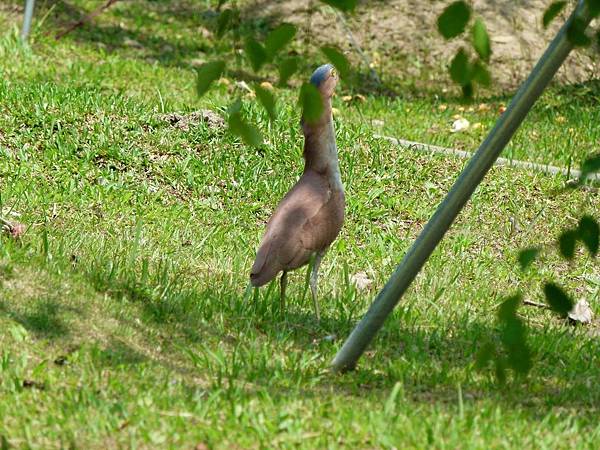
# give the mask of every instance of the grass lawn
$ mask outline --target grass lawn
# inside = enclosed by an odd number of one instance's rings
[[[32,48],[23,47],[9,31],[0,38],[0,205],[3,215],[29,227],[20,241],[0,236],[0,437],[3,448],[424,448],[595,448],[600,437],[599,410],[600,345],[597,325],[571,327],[543,309],[523,307],[518,311],[528,325],[535,366],[526,379],[510,377],[506,385],[498,385],[492,371],[475,370],[474,356],[486,340],[498,338],[497,307],[504,297],[521,289],[529,300],[543,301],[541,282],[557,280],[577,299],[587,299],[595,313],[600,314],[600,266],[581,247],[570,264],[557,257],[555,238],[585,212],[599,219],[600,199],[598,191],[564,190],[564,178],[509,168],[493,168],[355,371],[341,376],[328,372],[330,361],[456,178],[465,161],[400,149],[373,137],[375,133],[474,150],[511,96],[497,94],[466,105],[449,94],[436,98],[410,95],[345,102],[340,94],[334,100],[340,163],[348,201],[345,227],[323,262],[319,288],[323,320],[317,325],[304,284],[305,270],[290,274],[288,309],[280,312],[276,283],[261,289],[251,302],[242,299],[253,257],[268,216],[302,170],[297,90],[276,88],[280,117],[271,125],[260,108],[247,101],[246,112],[265,132],[265,145],[251,149],[222,128],[193,123],[185,130],[171,124],[161,114],[209,108],[221,113],[242,92],[222,83],[201,99],[196,98],[194,71],[177,57],[202,49],[202,39],[193,41],[194,17],[176,17],[161,29],[158,20],[137,23],[135,8],[124,2],[99,17],[97,27],[84,28],[56,41],[36,28]],[[592,82],[579,88],[555,86],[545,94],[504,154],[512,157],[566,166],[597,150],[600,133],[600,85]],[[514,261],[519,249],[532,244],[545,246],[540,261],[523,274]],[[153,36],[145,49],[121,45],[123,28]],[[449,132],[455,113],[482,125],[464,133]],[[373,283],[358,290],[351,279],[362,271]],[[181,43],[169,58],[158,57],[171,40]],[[0,10],[0,24],[13,25],[18,18]],[[143,2],[150,14],[158,2]]]

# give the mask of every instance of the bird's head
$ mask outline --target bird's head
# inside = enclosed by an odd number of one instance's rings
[[[316,87],[324,99],[330,99],[333,95],[336,86],[338,81],[338,76],[334,68],[331,64],[326,64],[317,68],[313,73],[310,79],[310,83]]]

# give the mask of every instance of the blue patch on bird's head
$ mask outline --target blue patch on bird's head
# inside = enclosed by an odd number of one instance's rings
[[[326,80],[330,73],[333,68],[332,64],[326,64],[317,68],[313,73],[310,79],[310,83],[318,87]]]

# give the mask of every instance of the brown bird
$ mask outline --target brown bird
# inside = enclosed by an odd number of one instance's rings
[[[303,156],[305,160],[304,172],[298,181],[282,200],[268,222],[250,274],[251,286],[258,287],[264,285],[276,277],[282,271],[280,299],[282,311],[285,305],[285,293],[287,282],[287,272],[305,265],[310,262],[312,266],[310,284],[316,317],[320,321],[320,314],[317,298],[317,282],[320,263],[327,250],[339,233],[344,220],[345,197],[341,180],[332,114],[332,98],[338,78],[332,65],[324,65],[315,70],[309,81],[316,86],[322,100],[323,110],[321,117],[315,121],[309,121],[302,117],[302,128],[305,139]]]

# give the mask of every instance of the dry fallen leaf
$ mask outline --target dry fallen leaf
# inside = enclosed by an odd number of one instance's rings
[[[571,321],[578,322],[586,324],[591,322],[593,318],[593,313],[588,302],[582,299],[577,302],[573,308],[568,314],[568,316]]]
[[[371,123],[373,127],[383,127],[384,125],[384,121],[382,120],[376,119],[372,119]]]
[[[469,128],[470,124],[468,120],[463,118],[462,118],[455,120],[452,125],[451,132],[454,133],[458,132],[463,131]]]
[[[340,114],[340,110],[334,107],[332,109],[332,113],[334,116],[338,116]]]
[[[441,112],[443,112],[447,110],[448,108],[449,107],[445,104],[441,104],[438,106],[438,110]]]
[[[366,272],[357,272],[357,273],[351,276],[351,281],[355,286],[358,290],[365,290],[369,288],[373,281],[369,278]]]
[[[269,82],[268,81],[264,81],[260,83],[260,86],[268,90],[273,91],[274,89],[273,85]]]
[[[505,105],[501,104],[498,109],[498,112],[501,114],[505,112],[507,108],[506,107]]]
[[[482,103],[478,105],[478,111],[487,111],[491,108],[490,107],[488,104]]]

